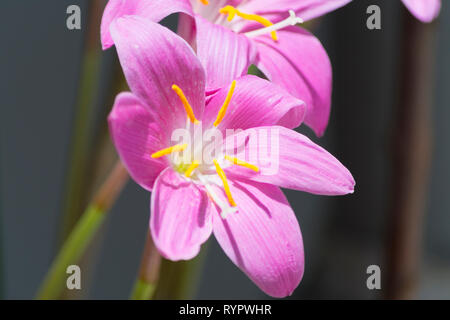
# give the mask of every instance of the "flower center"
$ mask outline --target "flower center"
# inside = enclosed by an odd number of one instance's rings
[[[231,193],[228,181],[222,165],[230,164],[244,167],[256,172],[260,171],[258,167],[229,155],[217,155],[212,159],[212,163],[203,163],[202,159],[203,153],[203,143],[202,139],[197,139],[198,133],[202,134],[201,128],[197,130],[201,125],[201,121],[197,120],[190,104],[180,87],[174,84],[171,89],[179,96],[187,115],[186,128],[191,133],[191,122],[195,125],[193,129],[194,133],[194,151],[192,155],[188,151],[192,150],[187,143],[174,145],[155,152],[150,156],[153,158],[158,158],[172,154],[172,162],[173,168],[187,179],[204,186],[210,198],[218,205],[221,210],[221,215],[225,219],[228,214],[237,210],[235,201]],[[233,81],[228,92],[224,102],[220,109],[211,129],[210,130],[217,131],[216,127],[222,122],[232,98],[237,81]],[[214,191],[213,184],[223,187],[228,203],[224,203],[218,195]],[[188,157],[181,157],[179,153],[187,151]],[[198,140],[200,140],[199,146],[197,144]]]

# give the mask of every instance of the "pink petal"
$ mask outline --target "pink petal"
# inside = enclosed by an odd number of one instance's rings
[[[196,16],[197,42],[197,54],[205,69],[207,81],[207,92],[214,91],[229,84],[233,80],[247,73],[248,68],[255,59],[256,53],[256,49],[247,37],[238,34],[222,26],[213,24],[199,16]]]
[[[270,80],[286,89],[292,94],[306,103],[307,111],[305,119],[305,123],[313,129],[319,137],[323,134],[327,126],[330,112],[332,84],[332,70],[329,58],[325,50],[318,39],[305,30],[297,27],[290,27],[278,32],[279,41],[275,42],[268,36],[263,36],[257,37],[260,62],[259,60],[258,66]]]
[[[136,16],[126,16],[115,20],[111,25],[111,32],[126,79],[133,93],[140,98],[154,115],[156,120],[161,122],[163,127],[170,131],[175,128],[185,127],[186,113],[180,99],[172,89],[173,84],[178,85],[183,91],[193,110],[196,117],[200,119],[203,111],[205,98],[205,78],[204,71],[194,52],[186,42],[168,29],[158,24]]]
[[[351,2],[353,0],[252,0],[239,7],[241,11],[249,13],[255,13],[264,16],[274,23],[283,20],[289,16],[288,11],[293,10],[296,12],[297,16],[301,18],[305,21],[321,16],[345,5]]]
[[[196,41],[196,26],[195,19],[191,16],[186,14],[180,13],[178,18],[177,33],[177,34],[181,37],[192,47],[194,51],[197,51],[196,46],[197,46]]]
[[[193,9],[196,14],[201,16],[210,21],[215,23],[219,21],[221,16],[219,12],[220,9],[228,5],[235,7],[239,5],[242,2],[249,1],[247,0],[210,0],[208,5],[201,4],[201,0],[191,0],[193,4]]]
[[[238,206],[238,212],[229,214],[225,220],[216,212],[213,217],[213,228],[215,237],[229,258],[263,291],[272,297],[284,297],[290,295],[300,282],[302,278],[304,269],[304,257],[302,237],[298,222],[287,200],[278,187],[250,182],[231,183],[231,192]]]
[[[135,15],[140,16],[151,21],[158,22],[170,14],[177,12],[183,12],[192,15],[192,8],[189,0],[109,0],[106,6],[102,17],[101,26],[101,38],[102,46],[104,50],[114,45],[114,41],[111,36],[110,31],[110,25],[114,19],[127,15]]]
[[[234,92],[224,118],[218,127],[223,130],[228,129],[246,129],[258,126],[271,125],[280,125],[292,128],[299,126],[304,118],[305,112],[305,106],[303,102],[297,99],[278,86],[266,80],[251,75],[247,75],[237,80]],[[204,126],[206,128],[212,125],[216,118],[229,90],[229,86],[220,90],[208,101],[203,120]]]
[[[133,179],[144,188],[151,191],[156,178],[163,169],[168,166],[166,158],[154,159],[150,158],[152,153],[165,147],[163,142],[165,139],[162,135],[163,130],[153,119],[149,112],[133,94],[125,92],[117,96],[112,110],[108,118],[109,126],[112,139],[122,161]]]
[[[355,182],[351,174],[337,159],[303,135],[292,130],[279,126],[273,127],[262,127],[249,129],[228,138],[226,142],[228,155],[235,154],[237,158],[258,166],[260,170],[256,173],[248,168],[232,165],[225,170],[231,176],[240,176],[257,181],[274,184],[280,187],[304,191],[315,194],[330,195],[341,195],[353,193]]]
[[[426,23],[430,22],[436,18],[439,14],[441,6],[441,0],[402,0],[404,4],[408,9],[415,17],[421,21]]]
[[[166,258],[174,261],[191,259],[197,255],[201,246],[209,237],[212,231],[212,218],[210,210],[211,206],[207,195],[194,184],[182,178],[178,173],[174,172],[172,168],[168,168],[160,174],[156,181],[153,193],[151,199],[151,208],[150,227],[152,236],[156,246],[162,255]]]

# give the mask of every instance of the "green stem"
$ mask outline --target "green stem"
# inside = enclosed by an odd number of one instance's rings
[[[57,299],[61,293],[65,285],[66,271],[67,267],[73,264],[76,264],[85,251],[104,220],[107,212],[116,199],[128,179],[128,175],[126,170],[119,160],[116,165],[98,191],[93,200],[79,220],[65,242],[47,274],[41,287],[37,295],[37,299]]]
[[[62,227],[60,231],[60,241],[65,240],[79,218],[89,200],[89,196],[92,185],[91,162],[93,153],[96,149],[96,121],[100,105],[110,105],[99,99],[100,84],[102,80],[101,67],[104,57],[101,50],[99,29],[104,5],[103,1],[88,1],[85,17],[87,21],[84,36],[83,52],[81,57],[78,93],[74,108],[73,125],[66,176],[62,207],[63,212],[61,219]]]
[[[134,286],[133,291],[131,298],[133,300],[150,300],[154,293],[157,286],[153,283],[146,282],[145,280],[141,279],[137,279],[137,280]]]
[[[170,300],[175,299],[175,300],[184,299],[192,299],[196,292],[198,279],[202,269],[208,248],[209,243],[205,243],[202,247],[202,249],[198,255],[194,259],[186,261],[179,261],[175,262],[164,259],[161,264],[161,272],[159,278],[157,290],[154,295],[154,299]]]
[[[150,233],[148,233],[146,238],[146,242],[142,257],[139,273],[138,277],[134,286],[132,294],[130,299],[135,300],[150,300],[153,296],[156,289],[159,278],[160,271],[161,257],[157,249],[154,244]]]
[[[80,92],[74,117],[74,129],[71,146],[70,155],[70,160],[66,184],[65,196],[63,206],[63,222],[62,235],[64,239],[73,227],[87,202],[86,183],[86,175],[81,173],[86,172],[88,167],[88,159],[87,155],[91,154],[89,146],[92,134],[92,120],[94,116],[93,105],[95,102],[95,95],[98,85],[98,70],[100,66],[100,54],[95,50],[88,49],[83,62]]]
[[[93,205],[87,209],[64,244],[60,252],[56,258],[49,271],[37,296],[38,299],[56,299],[61,292],[66,275],[66,270],[69,265],[76,264],[82,254],[91,240],[93,236],[100,226],[105,216],[104,211]]]

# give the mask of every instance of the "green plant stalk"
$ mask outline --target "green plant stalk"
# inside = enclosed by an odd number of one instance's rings
[[[152,297],[156,289],[156,284],[152,283],[150,283],[142,279],[137,279],[137,280],[134,286],[133,291],[131,298],[133,300],[150,300]]]
[[[153,299],[158,300],[163,299],[161,300],[173,299],[177,300],[182,299],[191,299],[194,297],[197,287],[197,283],[202,270],[209,246],[208,242],[203,245],[199,254],[192,260],[174,262],[169,260],[163,259],[161,265],[161,271],[160,276],[154,297]]]
[[[66,270],[69,265],[75,264],[79,259],[94,235],[102,223],[105,217],[104,211],[93,204],[85,212],[64,244],[49,271],[37,296],[38,299],[56,299],[61,292],[66,276]]]
[[[137,279],[134,286],[130,299],[135,300],[148,300],[152,299],[156,289],[159,280],[160,272],[160,267],[162,259],[155,245],[151,236],[150,232],[148,232],[146,237],[146,241],[142,256],[140,267]]]
[[[46,276],[37,296],[38,299],[57,299],[60,295],[64,287],[67,267],[78,262],[80,258],[86,250],[105,218],[106,213],[115,201],[118,195],[123,188],[129,177],[127,171],[119,160],[109,175],[96,194],[91,203],[84,212],[65,242]]]
[[[92,141],[94,130],[96,111],[95,107],[98,99],[98,91],[100,87],[101,75],[99,71],[103,58],[102,51],[100,45],[100,35],[98,31],[100,27],[100,23],[104,6],[104,1],[88,1],[85,17],[86,25],[84,35],[84,45],[82,55],[78,94],[73,117],[73,129],[69,153],[69,159],[62,206],[63,212],[62,221],[61,236],[60,240],[64,241],[78,220],[89,199],[90,184],[89,173],[92,151],[94,147]]]
[[[92,106],[95,99],[95,93],[98,87],[98,78],[97,76],[100,63],[100,54],[94,49],[88,49],[83,63],[80,94],[76,109],[77,111],[75,117],[72,148],[70,152],[71,157],[66,184],[66,188],[63,212],[64,210],[63,220],[62,237],[65,238],[73,227],[82,211],[86,199],[85,186],[85,175],[80,173],[86,172],[90,144],[89,139],[91,131],[93,112]]]

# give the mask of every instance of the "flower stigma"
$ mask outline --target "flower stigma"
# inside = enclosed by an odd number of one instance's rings
[[[280,30],[289,26],[294,26],[297,24],[302,23],[305,21],[301,18],[296,16],[296,14],[293,10],[289,10],[289,17],[284,20],[261,29],[256,30],[247,32],[244,34],[249,37],[254,37],[270,33],[272,34],[272,39],[276,41],[277,40],[273,38],[273,34],[276,30]]]

